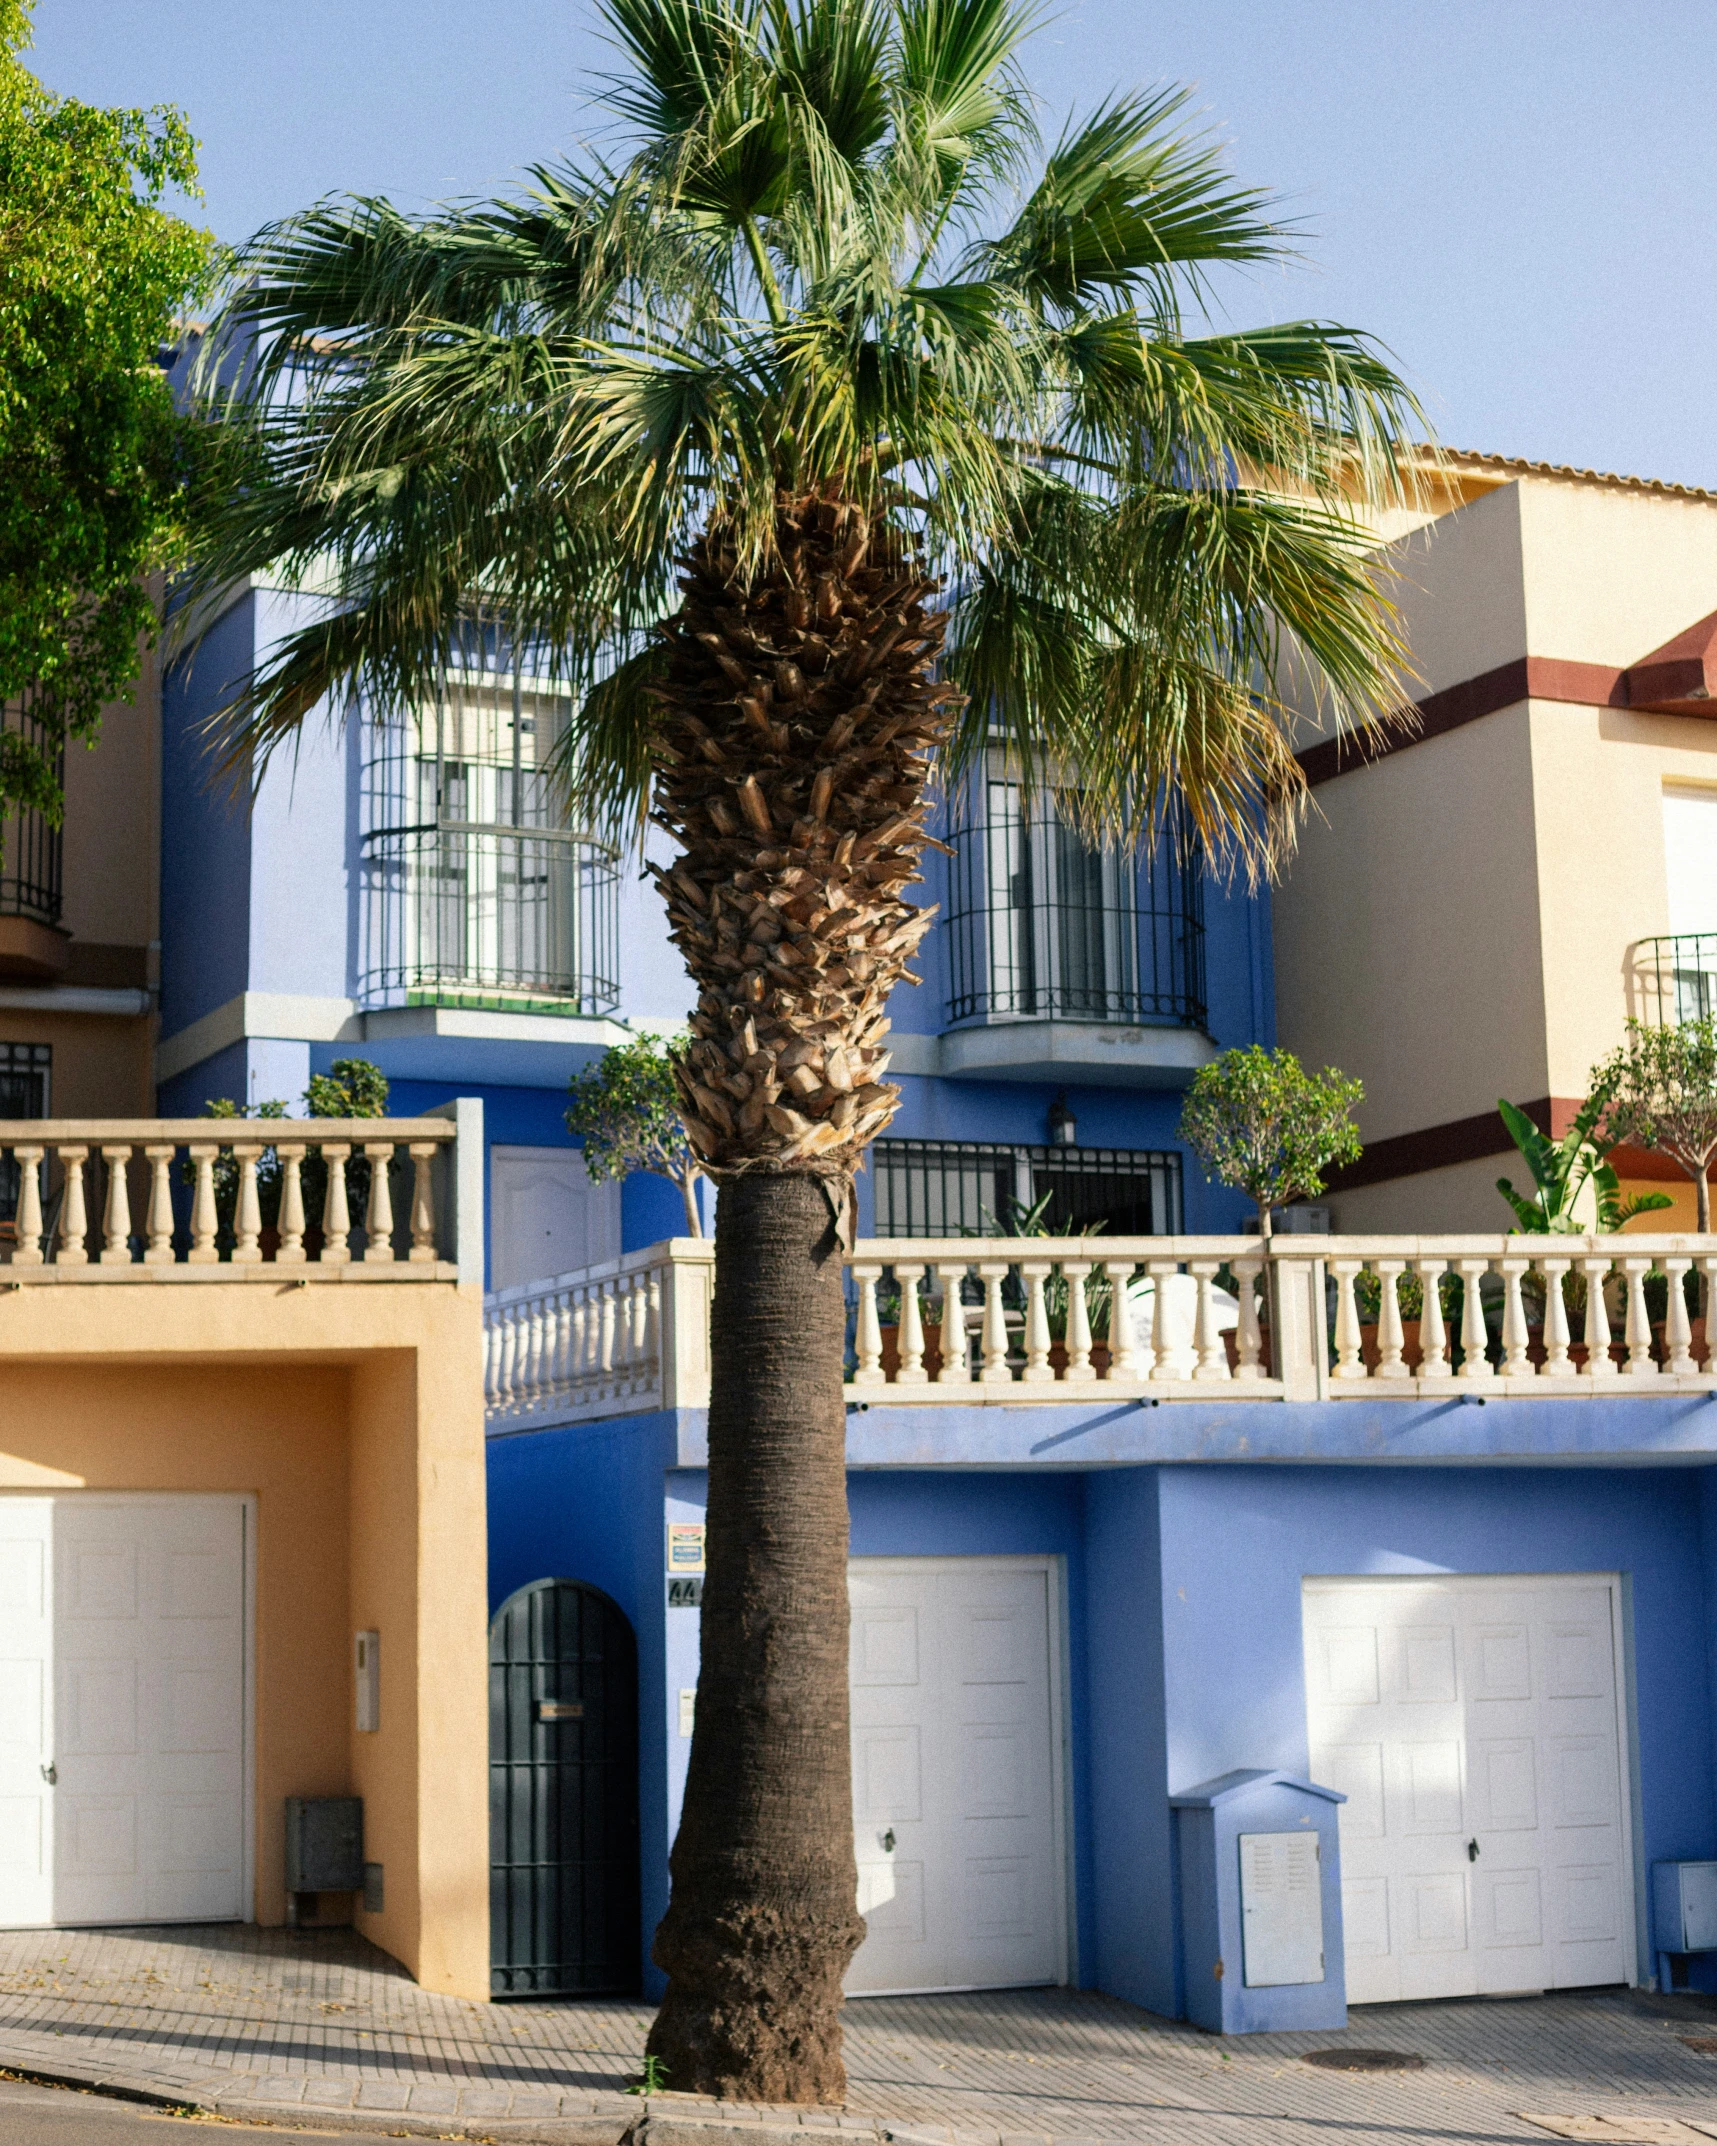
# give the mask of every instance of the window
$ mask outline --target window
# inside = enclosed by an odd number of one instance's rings
[[[42,1044],[0,1042],[0,1119],[43,1119],[49,1114],[52,1047]],[[21,1166],[13,1155],[0,1158],[0,1226],[10,1226],[15,1220],[21,1181]]]
[[[1162,833],[1152,854],[1143,858],[1123,846],[1095,847],[1077,830],[1078,794],[1066,788],[1040,792],[1028,803],[1020,783],[993,768],[967,792],[968,816],[954,830],[948,922],[951,963],[950,1021],[1038,1018],[1111,1022],[1164,1021],[1197,1026],[1204,1019],[1201,878],[1194,849],[1177,817]]]
[[[974,1142],[884,1139],[872,1146],[870,1163],[875,1189],[875,1234],[884,1237],[941,1237],[1008,1234],[1016,1214],[1049,1197],[1044,1219],[1052,1232],[1076,1233],[1101,1223],[1103,1234],[1113,1237],[1176,1234],[1181,1228],[1181,1157],[1172,1151],[1036,1146]]]
[[[607,1013],[617,1004],[616,943],[617,859],[611,847],[564,823],[551,767],[570,702],[549,682],[528,678],[491,635],[473,644],[430,710],[372,729],[365,775],[362,862],[365,897],[361,995],[367,1005],[430,1003],[534,1004],[587,1014]]]

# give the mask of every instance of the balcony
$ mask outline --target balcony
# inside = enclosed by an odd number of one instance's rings
[[[7,1288],[77,1283],[132,1284],[236,1282],[315,1283],[476,1280],[482,1274],[482,1105],[462,1101],[451,1118],[334,1120],[15,1120],[0,1123],[0,1258]]]
[[[850,1408],[1007,1404],[1393,1402],[1687,1397],[1717,1393],[1716,1336],[1687,1312],[1689,1275],[1709,1294],[1717,1278],[1717,1237],[1624,1235],[1608,1237],[1183,1238],[861,1239],[848,1255]],[[490,1431],[708,1404],[713,1244],[678,1238],[594,1268],[497,1292],[485,1301]]]
[[[1710,1019],[1717,1010],[1717,936],[1717,932],[1657,937],[1635,943],[1629,964],[1630,1010],[1640,1020],[1650,1026],[1675,1026],[1692,1021]]]
[[[945,1076],[1040,1082],[1095,1081],[1181,1087],[1215,1051],[1201,1031],[1206,1017],[1201,869],[1193,846],[1179,829],[1169,829],[1143,860],[1125,849],[1093,847],[1078,833],[1071,793],[1044,790],[1027,802],[1017,782],[995,776],[970,786],[965,818],[953,828],[946,941],[949,961],[948,1027],[938,1043],[936,1071]]]
[[[0,981],[49,981],[62,974],[68,963],[68,939],[60,927],[62,908],[62,836],[40,813],[23,807],[0,812]],[[24,704],[0,707],[0,753],[21,751],[51,759],[56,775],[63,778],[64,750],[51,744],[47,733]]]

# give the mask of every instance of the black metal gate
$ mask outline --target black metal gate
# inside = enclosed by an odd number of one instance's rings
[[[521,1589],[505,1602],[492,1620],[490,1645],[491,1911],[492,1994],[497,1995],[635,1994],[639,1983],[637,1660],[634,1634],[625,1615],[605,1593],[580,1581],[546,1579]]]

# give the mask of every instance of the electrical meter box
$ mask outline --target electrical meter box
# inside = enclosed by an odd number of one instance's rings
[[[364,1886],[363,1806],[360,1798],[338,1797],[305,1798],[288,1797],[285,1802],[286,1889],[289,1895],[360,1890]]]
[[[1338,1810],[1342,1793],[1298,1780],[1279,1770],[1241,1769],[1170,1798],[1175,1815],[1187,2018],[1218,2033],[1273,2032],[1342,2027],[1347,2023],[1341,1922]]]
[[[1709,1861],[1656,1862],[1652,1867],[1653,1941],[1658,1960],[1658,1989],[1668,1991],[1675,1983],[1670,1956],[1717,1950],[1717,1862]]]

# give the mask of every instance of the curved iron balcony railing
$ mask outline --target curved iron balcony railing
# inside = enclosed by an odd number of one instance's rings
[[[618,1007],[618,860],[612,849],[581,831],[444,819],[370,830],[361,845],[364,921],[361,998],[371,1008],[419,1004],[485,1004],[597,1016]]]
[[[1203,1027],[1206,1015],[1202,875],[1192,844],[1167,831],[1149,856],[1091,846],[1062,818],[1053,795],[1041,792],[1028,809],[1014,781],[992,780],[978,784],[974,812],[951,831],[947,925],[950,1023],[1021,1019]]]
[[[1717,932],[1663,936],[1637,942],[1633,951],[1629,1012],[1651,1026],[1676,1026],[1717,1015]]]
[[[25,808],[0,813],[0,916],[20,916],[52,928],[59,926],[62,910],[62,836],[40,813]],[[48,734],[24,703],[0,706],[0,735],[10,734],[41,751],[48,745]],[[57,769],[63,781],[64,749],[56,753]]]

